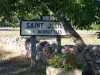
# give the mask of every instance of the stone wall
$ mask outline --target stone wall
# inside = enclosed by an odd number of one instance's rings
[[[17,52],[25,55],[26,54],[30,55],[28,54],[30,54],[31,46],[30,47],[31,40],[30,39],[26,39],[20,36],[11,37],[9,36],[0,36],[0,49],[2,49],[8,51]],[[36,48],[37,52],[41,52],[42,51],[43,52],[49,48],[51,51],[57,50],[57,46],[55,41],[51,41],[50,39],[50,41],[40,40],[36,43]],[[66,51],[64,50],[68,48],[66,47],[77,48],[75,46],[69,45],[64,45],[66,46],[62,46],[62,53]]]
[[[25,43],[26,39],[23,38],[19,36],[20,37],[10,37],[0,36],[0,48],[2,48],[4,50],[13,52],[17,52],[22,54],[26,54]]]
[[[100,46],[97,46],[89,45],[85,47],[83,51],[83,52],[78,55],[79,58],[83,63],[86,67],[90,65],[91,69],[94,71],[94,75],[100,75]],[[28,48],[26,50],[26,44],[25,46],[26,40],[26,39],[19,36],[11,37],[0,36],[0,49],[3,49],[7,51],[17,52],[17,53],[25,55],[28,53],[29,53],[28,56],[30,53],[31,46],[29,46],[30,42],[30,40],[27,44]],[[56,48],[56,44],[45,41],[38,41],[36,45],[37,53],[37,58],[38,58],[44,61],[45,62],[47,58],[46,57],[48,50],[49,52],[48,54],[52,54],[52,52],[55,52]],[[66,51],[70,48],[73,52],[73,50],[76,51],[77,51],[77,47],[72,45],[64,45],[66,46],[62,46],[62,53],[66,53]]]
[[[78,57],[80,60],[84,65],[87,70],[84,71],[87,73],[87,74],[82,74],[84,75],[100,75],[100,46],[98,45],[99,46],[88,45],[84,48],[83,52],[78,55]],[[90,74],[88,74],[88,73],[89,73]]]

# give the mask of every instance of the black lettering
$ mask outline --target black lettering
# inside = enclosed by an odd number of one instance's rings
[[[43,23],[35,23],[35,28],[43,28]]]
[[[58,34],[57,30],[55,30],[55,34]]]
[[[62,34],[62,30],[38,30],[38,34]]]
[[[57,28],[62,29],[63,27],[61,23],[56,24],[55,22],[55,24],[51,23],[50,23],[48,27],[48,29],[56,29],[54,28],[59,29]]]
[[[31,24],[31,28],[34,28],[34,26],[32,22]]]
[[[62,30],[58,30],[58,34],[62,34]]]
[[[59,22],[58,27],[60,29],[62,29],[63,28],[61,24]]]
[[[30,23],[27,23],[27,28],[31,28]]]
[[[45,34],[45,30],[43,30],[43,34]]]
[[[53,34],[57,34],[57,31],[55,30],[53,30]]]
[[[48,34],[48,31],[50,30],[46,30],[46,34]]]
[[[43,28],[43,23],[39,23],[41,24],[41,28]]]
[[[41,34],[42,33],[41,30],[38,30],[38,33]]]
[[[36,27],[34,28],[40,28],[40,23],[35,23],[35,25]]]
[[[51,34],[51,31],[50,30],[46,30],[48,31],[47,34]]]
[[[48,29],[51,29],[52,28],[52,24],[51,23],[48,27]]]
[[[49,30],[49,34],[52,34],[52,30]]]

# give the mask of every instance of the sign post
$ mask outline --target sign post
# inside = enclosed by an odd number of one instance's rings
[[[61,36],[59,35],[56,36],[57,48],[57,53],[61,53]]]
[[[32,57],[31,62],[31,67],[34,68],[36,67],[36,37],[37,36],[33,35],[31,37],[31,59]]]
[[[20,26],[20,35],[23,36],[31,36],[31,56],[32,58],[31,63],[31,67],[35,68],[36,66],[36,35],[49,35],[50,37],[50,35],[54,36],[52,35],[56,36],[57,46],[58,51],[56,52],[61,53],[61,35],[67,35],[66,31],[65,31],[63,26],[61,22],[56,21],[52,21],[52,17],[47,16],[46,18],[45,16],[41,18],[43,19],[41,21],[39,20],[40,21],[36,20],[32,21],[28,20],[24,21],[25,20],[21,21]]]

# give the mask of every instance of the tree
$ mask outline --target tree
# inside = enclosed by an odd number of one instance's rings
[[[28,14],[38,15],[35,17],[39,17],[41,15],[47,15],[51,14],[56,17],[57,17],[58,20],[62,22],[64,27],[66,31],[70,31],[69,32],[72,36],[73,38],[74,36],[74,41],[78,47],[79,52],[82,52],[84,48],[86,45],[78,33],[74,30],[73,26],[81,29],[89,29],[93,23],[96,24],[100,24],[100,0],[0,0],[0,14],[1,16],[5,16],[9,14],[9,13],[11,14],[10,17],[12,17],[16,15],[17,15],[18,18],[21,17],[25,19],[31,19],[27,17],[30,15]]]
[[[7,16],[9,13],[11,18],[12,17],[17,16],[19,18],[23,17],[24,19],[30,19],[30,17],[28,18],[29,14],[33,15],[37,15],[37,17],[38,17],[43,14],[44,15],[49,15],[51,11],[53,13],[51,14],[55,16],[59,19],[58,20],[62,22],[66,31],[69,31],[72,36],[73,38],[74,36],[74,41],[79,48],[80,52],[83,50],[86,45],[79,35],[77,33],[73,28],[72,26],[74,26],[81,29],[86,28],[84,29],[89,29],[89,27],[90,27],[92,23],[100,23],[100,4],[99,6],[100,1],[98,0],[86,0],[88,1],[82,0],[55,0],[51,1],[53,0],[1,0],[0,4],[1,6],[0,5],[0,10],[1,16]],[[4,9],[6,10],[3,10]]]

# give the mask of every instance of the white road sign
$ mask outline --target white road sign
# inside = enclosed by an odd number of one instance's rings
[[[27,36],[36,35],[67,35],[67,34],[64,29],[64,28],[61,22],[53,22],[39,21],[22,21],[20,27],[20,34],[23,35],[29,35]]]

